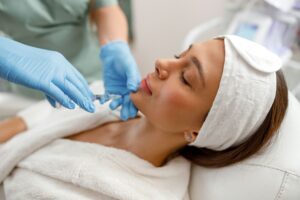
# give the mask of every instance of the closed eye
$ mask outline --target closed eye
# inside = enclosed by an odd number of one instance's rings
[[[190,85],[186,79],[184,77],[184,73],[182,70],[180,77],[182,83],[188,86],[190,86]]]
[[[180,78],[181,82],[185,85],[190,86],[189,82],[184,78],[184,71],[182,71],[180,75]],[[176,59],[180,59],[181,56],[179,56],[175,54],[174,57]]]

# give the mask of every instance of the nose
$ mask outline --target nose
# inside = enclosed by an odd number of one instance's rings
[[[161,59],[160,59],[156,61],[155,66],[155,73],[157,74],[158,78],[163,80],[167,78],[169,74],[167,64],[167,62]]]

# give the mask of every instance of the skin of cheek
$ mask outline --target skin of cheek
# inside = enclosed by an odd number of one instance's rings
[[[155,108],[160,108],[155,110],[156,121],[160,123],[162,127],[160,127],[173,132],[180,131],[180,132],[185,130],[189,127],[194,126],[193,121],[195,121],[192,114],[195,110],[192,102],[190,98],[191,95],[181,89],[176,89],[172,88],[174,89],[165,90],[160,94],[162,95],[158,97],[155,103]]]

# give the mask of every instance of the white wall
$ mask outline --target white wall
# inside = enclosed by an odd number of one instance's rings
[[[132,0],[133,8],[133,22],[135,38],[133,49],[134,54],[143,76],[154,69],[154,62],[156,58],[167,58],[181,52],[180,51],[183,39],[189,30],[199,24],[205,21],[223,14],[224,6],[226,0]]]

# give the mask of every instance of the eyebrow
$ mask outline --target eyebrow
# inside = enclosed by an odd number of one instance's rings
[[[201,78],[201,81],[204,88],[206,84],[205,82],[205,78],[202,65],[198,58],[194,56],[192,56],[191,59],[192,62],[196,67]],[[186,52],[186,53],[191,49],[193,45],[190,45],[187,51]]]
[[[188,51],[189,53],[189,51],[192,47],[194,45],[191,44],[188,48],[188,49],[181,53],[179,56],[180,57],[184,56]]]
[[[205,87],[206,83],[205,82],[205,78],[203,70],[203,68],[200,62],[196,57],[192,56],[191,59],[192,62],[196,67],[198,71],[201,78],[201,81],[204,87]]]

